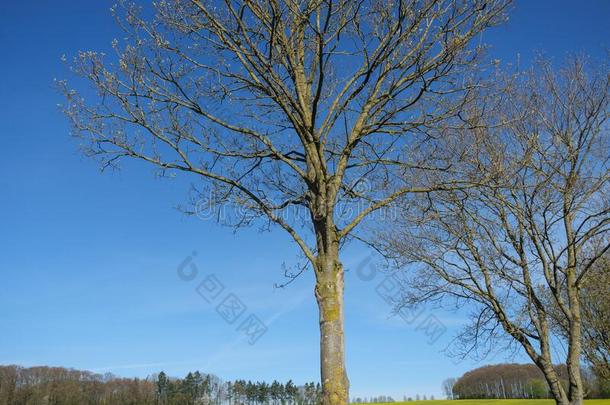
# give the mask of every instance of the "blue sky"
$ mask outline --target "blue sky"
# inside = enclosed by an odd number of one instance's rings
[[[62,101],[53,88],[53,79],[70,77],[59,58],[82,49],[108,50],[117,32],[109,12],[110,1],[60,1],[0,2],[0,153],[0,273],[0,364],[56,365],[114,373],[126,376],[143,376],[163,369],[173,376],[197,369],[227,378],[294,380],[299,383],[318,379],[318,328],[311,273],[307,274],[285,289],[274,289],[274,283],[282,282],[282,264],[295,263],[296,250],[282,231],[260,234],[255,228],[236,233],[213,222],[184,216],[173,208],[186,200],[188,181],[155,178],[149,168],[136,164],[126,164],[121,172],[100,173],[95,163],[81,156],[56,105]],[[343,254],[347,269],[346,316],[347,361],[353,396],[439,394],[442,379],[457,376],[477,364],[469,360],[456,365],[441,352],[466,315],[429,311],[421,316],[435,315],[449,330],[434,344],[428,344],[426,334],[390,314],[390,309],[374,291],[382,276],[366,282],[357,278],[355,270],[368,252],[355,246]],[[522,1],[517,1],[508,24],[485,34],[484,40],[492,46],[491,56],[510,63],[519,53],[522,64],[527,64],[537,50],[559,59],[572,52],[601,56],[610,45],[610,2],[605,0],[571,1]],[[268,322],[268,332],[253,346],[215,311],[195,290],[199,282],[212,273],[247,306],[247,311]],[[175,269],[193,250],[199,274],[195,281],[182,281]],[[499,356],[487,362],[504,360]]]

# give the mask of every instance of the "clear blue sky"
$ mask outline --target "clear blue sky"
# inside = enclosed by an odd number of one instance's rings
[[[312,278],[309,273],[284,290],[273,289],[274,282],[282,282],[282,263],[295,263],[296,250],[282,232],[260,234],[254,229],[236,233],[207,221],[186,217],[172,208],[186,200],[188,184],[185,180],[155,179],[148,167],[128,163],[121,172],[101,174],[95,163],[81,156],[56,105],[63,101],[53,88],[53,79],[70,77],[60,60],[61,54],[72,55],[79,49],[109,50],[111,38],[119,36],[109,12],[110,1],[0,1],[0,192],[0,364],[56,365],[114,373],[126,376],[143,376],[163,369],[171,375],[183,375],[187,370],[198,369],[228,378],[293,380],[298,383],[319,379],[317,315],[312,293]],[[434,313],[450,330],[434,344],[427,344],[426,334],[390,315],[390,310],[374,291],[379,278],[367,283],[358,279],[353,271],[347,274],[346,312],[347,358],[353,396],[439,394],[442,379],[459,375],[476,364],[469,362],[455,364],[441,352],[461,323],[463,314]],[[508,24],[484,35],[484,40],[492,46],[491,56],[508,63],[519,54],[526,65],[536,49],[559,59],[571,51],[601,56],[610,45],[610,0],[517,1]],[[212,273],[247,305],[247,311],[268,322],[269,332],[252,346],[194,291],[197,283],[179,280],[175,267],[195,249],[199,253],[195,259],[200,272],[199,280]],[[354,247],[343,256],[347,267],[353,269],[368,253]]]

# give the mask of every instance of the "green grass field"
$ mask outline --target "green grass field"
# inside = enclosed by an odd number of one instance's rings
[[[398,402],[392,403],[395,405],[467,405],[545,405],[553,405],[556,403],[552,400],[547,399],[539,400],[523,400],[516,399],[512,400],[434,400],[418,401]],[[610,405],[610,399],[602,399],[600,400],[586,400],[584,405]]]

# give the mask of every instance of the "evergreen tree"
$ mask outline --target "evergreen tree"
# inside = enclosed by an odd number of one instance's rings
[[[165,373],[162,371],[158,376],[157,381],[157,385],[156,383],[157,388],[156,392],[158,401],[162,404],[165,404],[167,401],[169,386],[169,381]]]

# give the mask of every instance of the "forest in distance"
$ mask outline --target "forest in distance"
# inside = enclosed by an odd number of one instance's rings
[[[171,377],[162,372],[143,378],[122,378],[109,373],[102,374],[59,367],[23,367],[13,365],[0,367],[0,405],[113,405],[117,404],[148,405],[319,405],[321,398],[321,387],[319,383],[310,382],[299,385],[291,380],[284,383],[275,380],[271,382],[242,380],[224,381],[215,375],[194,371],[181,378]],[[463,404],[463,400],[491,400],[522,399],[527,400],[552,398],[541,372],[532,364],[496,364],[477,368],[467,372],[462,377],[446,379],[442,385],[443,395],[457,404]],[[587,399],[610,398],[610,380],[598,378],[588,370],[583,370],[587,392]],[[432,401],[436,399],[434,395],[424,393],[398,398],[385,395],[370,397],[353,397],[351,403],[378,403]],[[567,384],[567,371],[565,366],[557,366],[557,372],[562,378],[562,383]]]

